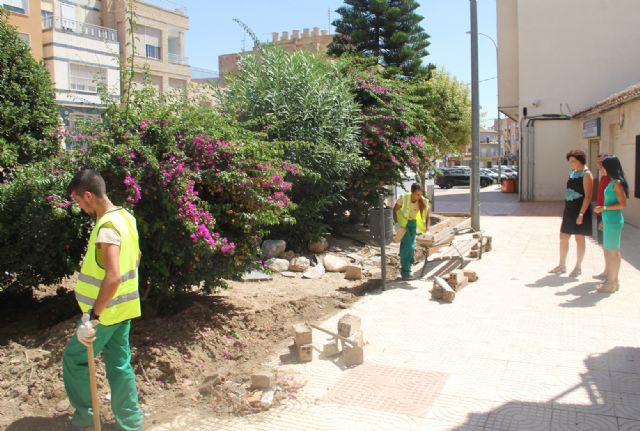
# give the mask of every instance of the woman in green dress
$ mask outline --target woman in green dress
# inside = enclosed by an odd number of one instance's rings
[[[610,182],[604,192],[604,205],[595,207],[594,211],[598,214],[602,214],[603,228],[603,246],[608,269],[607,282],[603,283],[598,286],[598,291],[605,293],[613,293],[619,289],[619,282],[618,278],[621,262],[621,235],[624,225],[624,218],[622,212],[625,207],[629,188],[619,159],[615,156],[608,156],[602,160],[602,164],[603,170],[610,179]]]

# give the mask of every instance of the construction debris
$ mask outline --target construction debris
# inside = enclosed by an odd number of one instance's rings
[[[433,286],[431,293],[433,299],[439,299],[443,300],[447,302],[452,302],[455,298],[455,291],[443,278],[439,277],[434,277]]]
[[[306,345],[308,344],[312,344],[312,333],[311,329],[307,326],[303,324],[295,324],[293,327],[294,339],[294,343],[298,346]]]
[[[362,268],[359,266],[354,265],[350,265],[346,267],[345,275],[345,279],[350,280],[361,280],[363,275],[362,274]]]
[[[296,351],[300,362],[311,362],[313,358],[313,345],[311,344],[307,344],[303,345],[296,345]]]
[[[273,386],[274,376],[273,372],[266,370],[264,370],[251,375],[251,389],[268,389]]]
[[[338,334],[342,337],[349,338],[354,334],[361,329],[361,319],[354,315],[350,314],[346,314],[339,320],[338,325]]]

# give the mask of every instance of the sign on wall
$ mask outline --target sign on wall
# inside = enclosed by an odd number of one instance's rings
[[[601,118],[599,117],[594,119],[583,121],[583,138],[591,138],[600,137],[601,131]]]

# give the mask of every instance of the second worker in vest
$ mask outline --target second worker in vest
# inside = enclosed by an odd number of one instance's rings
[[[423,190],[419,184],[415,183],[411,187],[411,193],[401,196],[396,203],[393,212],[394,222],[398,223],[400,227],[406,229],[400,243],[400,252],[401,274],[403,280],[410,280],[412,277],[412,265],[413,263],[417,232],[424,235],[430,227],[429,206],[429,201],[423,197]]]
[[[75,290],[76,299],[84,314],[77,330],[66,346],[63,355],[63,380],[70,403],[75,409],[72,419],[72,429],[92,429],[93,417],[86,346],[92,341],[96,357],[102,351],[111,393],[111,405],[118,429],[125,431],[139,431],[143,429],[142,413],[138,403],[138,396],[135,377],[131,364],[131,354],[129,342],[130,320],[141,315],[140,299],[138,289],[138,268],[140,256],[135,218],[128,211],[112,204],[106,193],[104,180],[96,171],[84,169],[75,175],[69,186],[69,193],[83,211],[97,219],[90,236],[88,247],[81,268]]]

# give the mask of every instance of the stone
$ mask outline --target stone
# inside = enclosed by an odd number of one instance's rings
[[[271,271],[280,273],[281,272],[288,271],[289,267],[289,261],[288,261],[284,259],[273,258],[266,261],[266,265]]]
[[[56,411],[60,413],[65,412],[71,408],[70,404],[68,400],[65,399],[60,401],[56,404]]]
[[[310,344],[312,344],[312,333],[311,328],[303,324],[296,324],[293,326],[294,342],[296,346],[300,346]]]
[[[280,258],[285,259],[290,261],[296,257],[296,255],[294,251],[290,250],[282,254],[283,255],[277,256]]]
[[[343,337],[347,338],[351,336],[361,329],[361,319],[357,316],[351,314],[347,314],[341,318],[338,323],[338,334]]]
[[[327,250],[329,245],[327,240],[324,238],[322,238],[316,241],[310,241],[308,245],[308,248],[310,252],[318,254],[323,253]]]
[[[350,280],[361,280],[362,278],[362,269],[360,266],[352,265],[348,265],[345,271],[345,279]]]
[[[347,267],[349,266],[349,262],[341,257],[329,254],[326,254],[323,258],[323,263],[326,271],[331,272],[345,272]]]
[[[272,280],[272,276],[263,272],[259,270],[252,270],[242,276],[242,281],[245,282],[249,282],[268,281]]]
[[[271,388],[273,383],[274,377],[273,373],[270,371],[264,370],[251,375],[251,388],[256,389],[267,389]]]
[[[322,355],[327,358],[335,356],[340,353],[340,349],[339,347],[338,340],[337,339],[333,339],[329,341],[328,341],[323,344],[323,348]]]
[[[325,275],[325,271],[326,272],[324,265],[320,263],[314,267],[312,267],[303,273],[303,278],[308,279],[318,279]]]
[[[363,347],[355,346],[351,346],[345,343],[342,352],[342,360],[345,366],[349,367],[362,364],[364,360]]]
[[[306,344],[304,345],[296,345],[296,349],[299,361],[302,362],[311,362],[313,358],[313,348],[312,344]]]
[[[469,282],[474,282],[478,280],[479,278],[476,272],[472,270],[464,270],[464,274],[468,279]]]
[[[265,240],[262,244],[262,258],[267,259],[276,258],[285,252],[286,248],[286,242],[283,240]]]
[[[308,258],[304,257],[295,257],[290,261],[289,270],[295,272],[303,272],[307,271],[310,267],[310,261]]]
[[[285,271],[280,273],[280,275],[287,278],[295,278],[297,277],[297,273],[289,271]]]
[[[455,291],[445,280],[440,277],[434,277],[434,286],[437,282],[437,284],[442,291],[441,299],[447,302],[452,302],[455,298]]]

